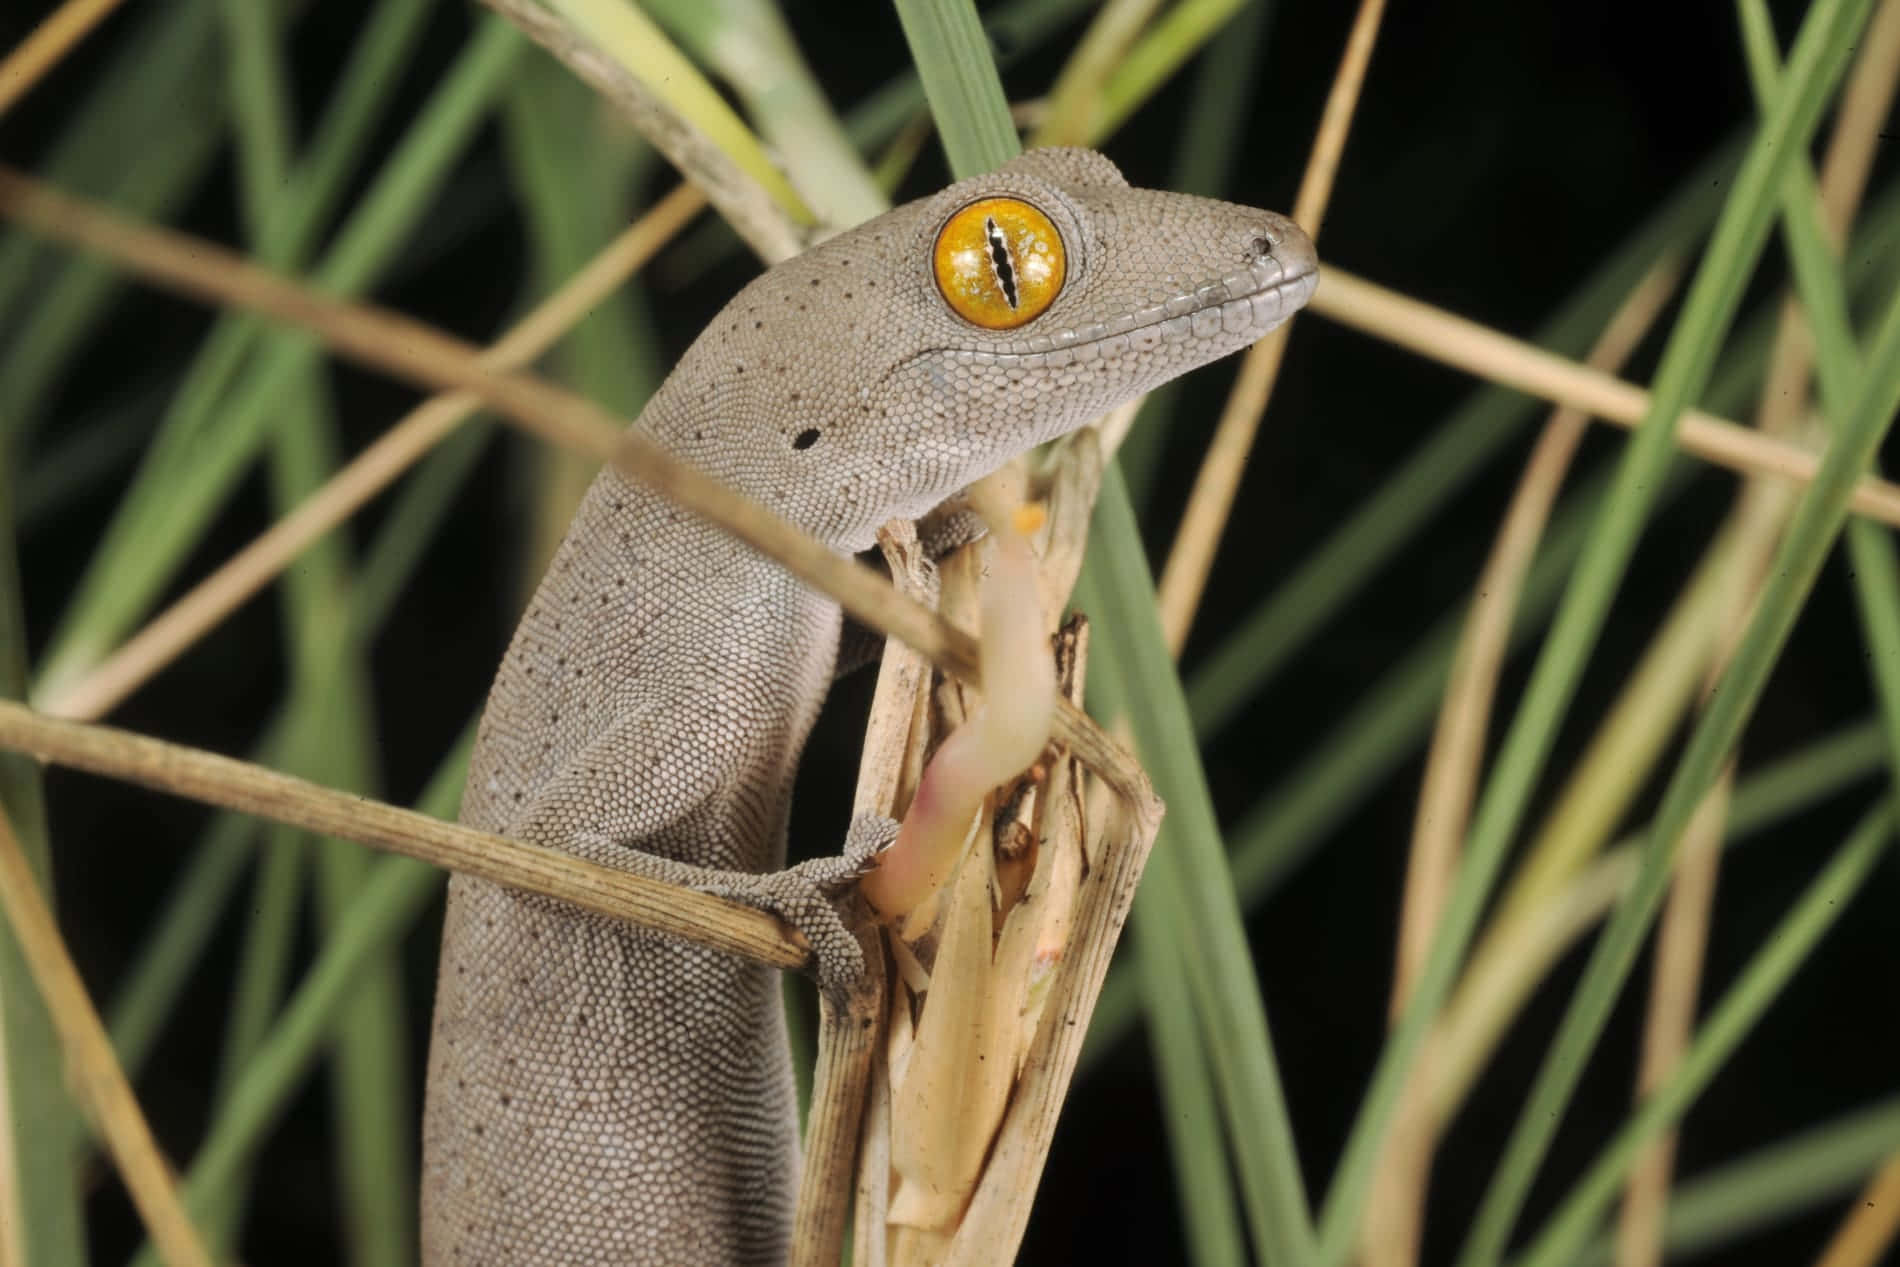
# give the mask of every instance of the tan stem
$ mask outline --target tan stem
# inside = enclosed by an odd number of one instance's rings
[[[1720,841],[1735,767],[1731,760],[1692,818],[1658,932],[1638,1082],[1639,1100],[1667,1079],[1686,1053],[1694,1023],[1707,933],[1720,865]],[[1881,124],[1892,103],[1900,57],[1900,0],[1885,0],[1864,34],[1828,146],[1819,183],[1821,228],[1837,251],[1863,193]],[[1673,1129],[1659,1134],[1631,1168],[1615,1238],[1618,1267],[1660,1267],[1663,1257],[1663,1233],[1677,1134]],[[1794,433],[1810,396],[1813,344],[1802,306],[1792,294],[1784,300],[1758,408],[1758,425],[1768,435]],[[1740,629],[1766,563],[1765,556],[1739,561],[1727,600],[1729,630]],[[1704,681],[1705,698],[1728,660],[1734,635],[1727,635]],[[1747,498],[1738,514],[1751,513],[1772,490]]]
[[[18,703],[0,700],[0,748],[304,829],[316,835],[340,837],[435,865],[570,902],[584,909],[779,968],[802,969],[811,957],[803,938],[764,912],[595,864],[556,850],[526,844],[322,786],[236,759],[107,727],[47,718]]]
[[[1308,308],[1350,327],[1494,383],[1585,411],[1592,416],[1630,429],[1640,424],[1647,412],[1651,395],[1638,387],[1327,265]],[[1745,474],[1768,476],[1798,486],[1811,482],[1819,460],[1816,453],[1697,409],[1682,411],[1675,441],[1681,450]],[[1868,476],[1858,484],[1851,500],[1852,511],[1887,524],[1900,526],[1900,485]]]
[[[212,1261],[179,1198],[173,1172],[158,1147],[54,920],[6,816],[0,813],[0,901],[60,1038],[74,1095],[97,1126],[152,1240],[174,1267],[209,1267]],[[37,1164],[59,1164],[60,1158],[40,1158]]]
[[[1159,612],[1165,640],[1176,658],[1185,644],[1234,501],[1243,472],[1280,367],[1291,322],[1270,333],[1246,353],[1213,438],[1203,458],[1182,520],[1157,585]],[[1385,0],[1362,0],[1332,83],[1291,217],[1317,241],[1383,13]]]
[[[553,54],[618,110],[674,167],[707,193],[710,203],[753,251],[769,265],[802,251],[810,216],[783,178],[764,158],[757,141],[728,105],[637,6],[588,6],[609,16],[613,39],[578,24],[563,5],[542,0],[484,0],[492,8]],[[734,159],[733,150],[743,148],[759,158],[750,168]],[[787,212],[796,209],[799,223]]]
[[[468,392],[435,395],[410,412],[283,518],[194,586],[82,677],[47,683],[35,705],[51,715],[77,720],[98,720],[161,671],[234,610],[282,573],[303,551],[394,482],[480,407],[480,399]],[[482,354],[488,369],[505,370],[529,365],[642,265],[706,205],[696,186],[681,184]]]
[[[464,390],[476,395],[502,416],[550,443],[594,457],[724,528],[836,602],[862,623],[916,647],[945,671],[980,687],[975,641],[919,604],[903,598],[872,570],[831,550],[784,519],[668,453],[643,434],[586,398],[528,374],[492,372],[471,345],[388,310],[325,297],[213,244],[160,228],[138,225],[0,165],[0,212],[47,236],[102,252],[144,278],[212,301],[251,309],[310,330],[341,355],[437,390]],[[1060,701],[1054,735],[1122,796],[1139,805],[1153,800],[1152,788],[1132,758],[1073,703]]]
[[[860,926],[859,935],[867,970],[843,1000],[820,991],[822,1019],[811,1097],[811,1115],[805,1141],[804,1171],[794,1218],[791,1267],[833,1267],[841,1261],[846,1226],[856,1182],[856,1160],[876,1050],[882,1041],[885,1000],[884,952],[880,934],[874,926]]]
[[[1813,1267],[1877,1267],[1900,1233],[1900,1155],[1886,1163],[1851,1204],[1847,1216]]]
[[[82,39],[119,4],[122,0],[67,0],[63,5],[45,18],[0,64],[0,116],[4,113],[42,78]]]
[[[1638,1102],[1665,1083],[1688,1049],[1693,1028],[1705,946],[1719,868],[1720,851],[1735,770],[1732,760],[1705,796],[1685,830],[1669,898],[1659,930],[1638,1075]],[[1675,1129],[1659,1133],[1631,1168],[1616,1232],[1617,1267],[1661,1267],[1662,1237],[1677,1138]]]
[[[1462,633],[1429,751],[1415,818],[1402,907],[1390,1018],[1397,1023],[1428,951],[1452,882],[1481,768],[1495,692],[1524,578],[1589,419],[1574,409],[1559,409],[1550,417],[1528,461],[1479,580],[1468,623]],[[1366,1267],[1407,1267],[1417,1262],[1422,1244],[1425,1200],[1438,1129],[1428,1088],[1435,1082],[1429,1051],[1411,1080],[1375,1177],[1362,1242]],[[1666,256],[1630,291],[1591,350],[1588,364],[1611,371],[1621,366],[1649,332],[1680,281],[1681,261]]]

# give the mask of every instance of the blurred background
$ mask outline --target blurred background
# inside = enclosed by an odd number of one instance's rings
[[[1320,241],[1323,260],[1512,334],[1530,336],[1754,114],[1730,4],[1716,3],[1401,3],[1387,14]],[[464,337],[484,342],[575,265],[557,240],[599,242],[677,181],[537,48],[526,47],[367,294]],[[1425,737],[1417,728],[1378,759],[1352,800],[1304,827],[1247,923],[1309,1190],[1323,1192],[1384,1037],[1398,906]],[[370,787],[397,804],[413,800],[477,708],[557,522],[562,472],[531,442],[482,422],[468,428],[461,465],[366,651]],[[1193,669],[1475,390],[1470,379],[1313,316],[1299,321],[1183,666]],[[69,350],[31,382],[1,383],[29,652],[37,663],[53,641],[149,439],[214,318],[204,309],[135,285],[109,287]],[[1542,412],[1503,436],[1463,489],[1203,745],[1206,769],[1224,825],[1299,793],[1307,759],[1395,666],[1466,602]],[[1686,1119],[1677,1174],[1697,1174],[1900,1091],[1898,876],[1888,859]],[[1280,3],[1241,18],[1102,144],[1135,185],[1200,186],[1242,203],[1289,209],[1353,6]],[[226,244],[249,241],[219,40],[206,3],[131,0],[0,122],[0,159],[45,170],[99,94],[190,20],[204,29],[165,108],[94,134],[96,196],[168,179],[164,220]],[[1185,1244],[1146,1035],[1137,1024],[1078,1075],[1021,1259],[1029,1263],[1181,1261]],[[209,818],[200,807],[56,770],[46,786],[60,925],[96,998],[108,1001],[134,970],[157,911]],[[544,366],[627,412],[757,265],[705,215]],[[254,752],[299,672],[283,600],[254,599],[110,716],[116,725],[234,754]],[[243,872],[135,1082],[165,1150],[184,1166],[208,1123],[259,877]],[[1838,557],[1824,575],[1744,739],[1744,773],[1871,718],[1874,701],[1846,570]],[[1556,788],[1734,498],[1735,478],[1705,467],[1653,519],[1559,740],[1542,796]],[[257,1157],[239,1252],[254,1263],[345,1262],[329,1080],[311,1075]],[[1704,999],[1723,988],[1878,792],[1878,764],[1724,859],[1704,976]],[[1444,1140],[1433,1176],[1425,1260],[1454,1253],[1584,959],[1573,949],[1534,996]],[[1540,1222],[1629,1111],[1648,961],[1619,1005],[1528,1206],[1526,1228]],[[887,5],[784,0],[781,9],[835,107],[848,111],[910,65],[903,35]],[[1188,380],[1165,423],[1135,440],[1145,466],[1131,477],[1157,567],[1233,374],[1227,361]],[[359,164],[318,235],[331,234],[489,15],[471,5],[429,4]],[[794,852],[826,852],[841,836],[870,674],[839,689],[809,747],[793,829]],[[307,143],[374,3],[284,4],[291,136]],[[407,1092],[389,1111],[418,1114],[440,897],[402,940],[397,991]],[[173,596],[274,518],[273,475],[254,464],[158,591]],[[330,363],[322,373],[341,453],[364,446],[418,399],[405,386]],[[1858,1181],[1701,1261],[1805,1263],[1838,1223]],[[67,257],[49,248],[0,307],[0,359],[37,337]],[[1012,101],[1044,94],[1082,28],[1088,5],[1030,46],[1002,48]],[[122,1189],[100,1169],[84,1213],[94,1261],[123,1261],[140,1232]],[[400,500],[391,494],[353,521],[340,548],[346,567],[365,561]],[[317,942],[310,901],[295,901],[283,979],[293,984]],[[1608,468],[1624,433],[1600,426],[1587,439],[1572,482]],[[903,179],[900,197],[930,192],[949,178],[933,141]],[[14,46],[52,6],[32,0],[0,9],[0,45]],[[1776,239],[1745,312],[1768,311],[1786,275]],[[1506,668],[1498,715],[1508,718],[1529,663],[1521,654]],[[1890,132],[1870,186],[1876,199],[1897,170]],[[1655,363],[1653,338],[1625,375],[1642,382]],[[1785,44],[1804,6],[1775,4]],[[1627,826],[1651,810],[1662,779],[1653,777]],[[315,601],[347,621],[343,589]],[[1196,114],[1196,101],[1218,91],[1219,115]],[[582,182],[568,200],[547,181]],[[1856,267],[1894,275],[1889,257]]]

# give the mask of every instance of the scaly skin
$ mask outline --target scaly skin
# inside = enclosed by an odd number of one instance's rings
[[[1305,304],[1317,278],[1311,244],[1283,217],[1234,205],[1129,187],[1106,159],[1086,150],[1043,150],[879,217],[767,272],[739,293],[693,344],[635,424],[672,451],[844,551],[865,549],[887,519],[916,516],[1012,458],[1187,370],[1250,344]],[[466,876],[452,879],[439,974],[424,1131],[423,1256],[426,1264],[771,1264],[784,1260],[799,1168],[792,1085],[776,982],[769,971]],[[491,690],[465,788],[462,822],[625,869],[695,882],[790,914],[813,885],[781,871],[794,766],[831,677],[841,621],[836,606],[721,532],[608,471],[594,483],[514,637]],[[1015,331],[981,331],[950,311],[932,281],[931,248],[939,226],[961,206],[990,195],[1028,200],[1053,221],[1067,249],[1067,281],[1047,311]],[[832,973],[849,972],[856,945],[841,946],[820,923],[807,927]],[[707,879],[691,867],[747,874]]]

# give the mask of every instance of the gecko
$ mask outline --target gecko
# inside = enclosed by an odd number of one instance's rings
[[[1129,185],[1109,159],[1089,149],[1042,149],[888,212],[768,270],[741,290],[691,345],[633,424],[663,446],[845,553],[869,549],[881,524],[922,515],[1013,458],[1192,368],[1249,345],[1303,307],[1318,282],[1314,248],[1294,223],[1269,211]],[[794,1090],[776,972],[467,875],[449,881],[428,1068],[423,1131],[422,1244],[424,1264],[690,1264],[735,1267],[784,1261],[800,1167]],[[489,693],[466,778],[461,822],[607,865],[729,896],[781,915],[814,944],[821,989],[863,968],[834,900],[896,830],[886,819],[854,821],[841,853],[784,870],[788,806],[797,759],[837,667],[841,610],[762,555],[608,468],[593,482],[511,640]]]

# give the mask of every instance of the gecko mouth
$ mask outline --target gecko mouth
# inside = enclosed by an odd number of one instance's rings
[[[1318,273],[1311,247],[1303,240],[1274,244],[1279,254],[1265,254],[1251,266],[1170,300],[1105,321],[1065,330],[1037,335],[987,350],[948,349],[953,358],[963,364],[1019,366],[1024,369],[1059,368],[1134,351],[1146,351],[1165,343],[1194,343],[1226,335],[1249,334],[1258,339],[1304,307],[1317,285]]]

